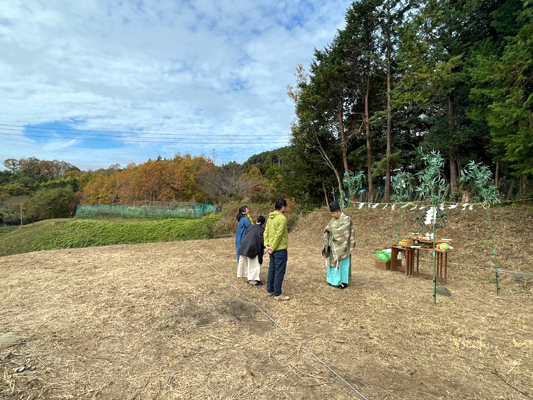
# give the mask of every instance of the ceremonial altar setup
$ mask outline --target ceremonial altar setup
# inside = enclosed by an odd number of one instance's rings
[[[367,206],[374,209],[398,211],[398,224],[396,244],[387,249],[377,251],[376,268],[387,270],[405,272],[406,277],[419,276],[433,279],[433,303],[436,304],[437,292],[437,283],[447,284],[448,254],[453,251],[453,239],[449,238],[437,239],[437,230],[445,228],[449,210],[457,209],[461,211],[472,210],[474,206],[484,208],[487,214],[494,258],[497,294],[500,292],[500,283],[494,238],[489,210],[490,205],[501,202],[495,186],[491,184],[492,173],[488,167],[472,161],[461,170],[459,182],[469,186],[465,192],[470,194],[472,203],[464,202],[461,209],[458,202],[446,202],[449,186],[443,173],[445,162],[440,153],[434,150],[429,152],[420,149],[420,158],[426,166],[413,175],[408,171],[399,172],[391,183],[392,193],[390,199],[393,203],[371,203],[359,202],[358,209]],[[425,235],[410,233],[407,239],[401,240],[402,215],[417,210],[418,214],[410,221],[418,223],[420,230],[431,229]],[[360,193],[364,175],[360,170],[358,173],[346,172],[344,180],[349,189],[350,199]],[[420,252],[427,252],[432,263],[432,274],[420,272]],[[405,261],[402,266],[402,256]]]
[[[404,271],[406,276],[420,276],[428,278],[432,278],[431,274],[419,273],[420,251],[427,251],[430,255],[433,251],[436,259],[436,275],[438,283],[445,284],[447,281],[447,272],[448,254],[454,250],[449,244],[454,242],[452,239],[443,238],[439,240],[432,240],[431,235],[424,236],[418,235],[411,235],[408,240],[403,240],[397,245],[391,246],[391,262],[390,271]],[[396,261],[400,253],[404,255],[405,259],[405,266],[398,266]],[[416,274],[415,271],[415,259],[416,261]],[[435,242],[435,249],[432,247]]]

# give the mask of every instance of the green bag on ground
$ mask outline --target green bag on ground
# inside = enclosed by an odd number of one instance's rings
[[[378,250],[377,252],[376,250],[377,260],[387,262],[391,260],[391,256],[390,253],[387,252],[382,250]]]

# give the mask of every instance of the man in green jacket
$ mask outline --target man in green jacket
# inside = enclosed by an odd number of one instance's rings
[[[278,199],[275,204],[276,211],[270,213],[266,226],[264,234],[264,244],[270,256],[269,270],[267,278],[267,293],[275,299],[279,301],[285,300],[289,300],[289,296],[281,296],[282,290],[282,285],[286,269],[288,240],[287,220],[284,214],[286,210],[287,204],[284,199]]]

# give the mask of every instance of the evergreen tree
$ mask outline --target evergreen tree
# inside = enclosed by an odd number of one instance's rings
[[[339,33],[339,46],[343,49],[349,69],[348,79],[351,83],[354,100],[351,112],[354,126],[358,126],[358,131],[364,131],[366,150],[366,162],[369,193],[369,201],[374,201],[374,195],[372,163],[372,144],[373,128],[371,118],[375,112],[383,109],[384,94],[386,89],[384,85],[386,74],[383,61],[384,48],[379,39],[379,1],[373,0],[364,0],[353,3],[347,11],[346,17],[347,27]]]
[[[456,130],[455,89],[461,78],[462,54],[458,53],[457,38],[460,16],[453,0],[431,0],[419,3],[410,14],[406,24],[400,29],[401,35],[399,54],[402,78],[398,84],[396,105],[398,108],[407,107],[419,108],[419,118],[425,120],[430,128],[428,132],[417,132],[433,139],[430,147],[438,149],[448,155],[452,190],[457,190],[457,156],[459,145],[455,134]]]
[[[514,24],[510,23],[504,24],[499,21],[495,24],[508,33],[514,28],[518,28],[515,36],[507,36],[501,56],[491,50],[489,41],[478,53],[470,71],[475,86],[472,92],[472,98],[482,104],[472,111],[473,116],[486,118],[494,141],[503,145],[505,153],[504,160],[510,162],[515,171],[513,175],[526,177],[533,174],[533,113],[533,1],[528,0],[523,3],[523,8],[515,13],[516,17]],[[496,16],[501,14],[501,10],[497,10]],[[509,8],[510,4],[505,4],[505,9]]]

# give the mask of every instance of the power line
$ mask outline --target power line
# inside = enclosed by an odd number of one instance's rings
[[[35,127],[27,127],[19,125],[0,124],[0,127],[8,127],[0,129],[14,131],[35,132],[39,133],[53,131],[53,132],[60,131],[65,131],[65,133],[81,133],[79,134],[89,133],[96,136],[100,136],[93,134],[104,133],[136,135],[148,135],[171,136],[183,136],[190,137],[192,133],[169,133],[153,132],[131,131],[116,131],[94,130],[85,130],[70,128]],[[217,136],[226,137],[258,138],[265,137],[265,135],[237,134],[208,134],[209,137]],[[9,128],[18,128],[16,129],[7,129]]]
[[[63,139],[73,140],[73,139],[109,142],[138,143],[157,143],[166,144],[175,143],[208,144],[212,143],[233,145],[231,144],[244,144],[252,146],[251,141],[240,142],[236,142],[233,140],[243,140],[244,138],[233,139],[229,138],[216,138],[212,139],[208,138],[201,138],[188,136],[188,138],[150,138],[142,140],[135,140],[124,138],[123,139],[119,136],[96,136],[92,135],[80,136],[60,136],[40,135],[41,132],[34,133],[30,131],[22,132],[20,134],[3,132],[7,128],[3,128],[0,132],[0,135],[5,136],[23,136],[32,138]],[[277,144],[287,143],[287,140],[271,140],[268,138],[260,139],[255,137],[254,142],[261,141],[262,140]],[[157,139],[155,140],[148,140],[150,139]]]

